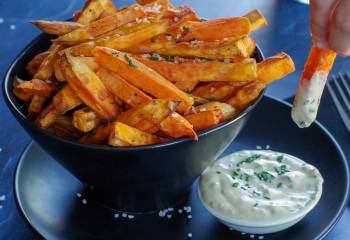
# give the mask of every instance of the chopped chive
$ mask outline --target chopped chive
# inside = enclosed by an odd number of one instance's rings
[[[221,174],[221,172],[220,171],[216,171],[217,174]]]
[[[247,190],[247,188],[242,186],[241,189],[243,190]]]
[[[263,171],[259,173],[254,172],[256,173],[254,173],[259,179],[259,180],[267,182],[267,181],[270,182],[275,178],[273,175],[265,171]]]
[[[281,155],[279,156],[278,156],[276,160],[279,162],[283,162],[281,161],[285,158],[283,157],[285,156]]]
[[[134,67],[132,68],[137,68],[137,66],[127,54],[125,54],[124,57],[127,62],[128,62],[129,66]]]
[[[280,188],[282,185],[281,181],[279,184],[278,182],[277,188]]]
[[[264,197],[263,195],[264,199],[270,200],[271,198],[270,197],[265,195]]]
[[[236,165],[239,166],[245,163],[249,164],[250,163],[255,162],[253,161],[257,160],[261,158],[261,155],[257,154],[254,155],[249,157],[241,161]]]
[[[238,184],[240,183],[236,182],[232,184],[232,187],[236,188],[240,185]]]
[[[257,207],[258,205],[258,203],[256,203],[255,202],[254,207]]]
[[[157,55],[153,55],[148,59],[155,61],[159,61],[160,60],[158,56]]]
[[[275,171],[276,171],[278,175],[282,175],[290,171],[288,170],[286,165],[281,165],[280,167],[276,168],[275,167]]]

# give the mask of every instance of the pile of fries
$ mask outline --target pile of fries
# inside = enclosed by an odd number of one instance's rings
[[[148,145],[171,140],[175,138],[188,137],[197,140],[197,132],[210,128],[237,115],[256,99],[268,84],[294,71],[293,60],[286,53],[279,53],[259,63],[253,58],[256,40],[248,36],[268,23],[258,10],[254,10],[241,17],[210,20],[200,19],[189,6],[174,6],[167,0],[143,1],[125,8],[117,9],[110,0],[89,0],[81,11],[74,13],[74,21],[34,21],[33,23],[45,33],[56,35],[50,48],[34,57],[26,66],[32,80],[15,79],[14,94],[23,101],[28,102],[28,118],[34,121],[38,126],[64,138],[88,144],[108,144],[116,147]]]

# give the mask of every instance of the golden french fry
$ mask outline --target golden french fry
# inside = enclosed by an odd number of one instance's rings
[[[109,145],[116,146],[124,147],[129,146],[137,146],[148,145],[158,143],[162,141],[160,137],[144,132],[132,127],[120,122],[116,122],[112,124],[111,131],[109,138]]]
[[[67,84],[53,97],[53,103],[57,112],[60,114],[65,114],[66,112],[75,108],[82,104],[82,102],[79,97],[75,94],[71,87]]]
[[[67,116],[66,116],[61,115],[57,117],[55,121],[50,127],[54,132],[54,134],[65,139],[74,140],[75,140],[81,135],[79,131],[73,126],[72,122],[72,118]]]
[[[202,105],[197,106],[195,109],[196,113],[201,112],[208,111],[219,110],[222,112],[223,120],[227,120],[232,118],[236,113],[236,111],[233,107],[226,103],[220,102],[209,102]]]
[[[167,135],[174,138],[189,137],[190,137],[194,140],[198,141],[198,136],[194,130],[192,125],[187,119],[183,117],[179,114],[175,112],[171,114],[160,123],[160,130]]]
[[[190,108],[193,103],[193,99],[188,96],[187,94],[180,90],[176,87],[170,82],[157,73],[140,62],[136,60],[126,53],[124,53],[111,49],[103,47],[96,47],[93,52],[96,60],[99,64],[110,70],[116,72],[120,76],[137,87],[150,94],[158,98],[164,98],[182,102],[183,103],[178,110],[183,112]]]
[[[185,118],[193,125],[193,129],[196,131],[201,131],[210,128],[214,127],[222,121],[223,121],[223,115],[222,111],[218,110],[211,110],[207,111],[199,112],[198,113],[187,115]]]
[[[104,8],[103,11],[99,17],[99,18],[103,18],[114,14],[118,11],[116,6],[115,6],[111,0],[109,0],[104,4]]]
[[[242,111],[244,109],[258,97],[262,91],[266,88],[266,84],[262,82],[258,81],[254,81],[254,82],[242,87],[233,97],[225,102],[229,104],[233,107],[238,111]]]
[[[198,81],[202,82],[215,81],[245,81],[248,79],[256,79],[256,63],[255,59],[246,59],[242,61],[234,63],[228,63],[216,61],[207,61],[198,63],[196,62],[185,62],[180,64],[174,63],[167,61],[155,61],[145,58],[140,57],[136,57],[136,59],[151,68],[170,81],[176,82],[185,81]]]
[[[41,64],[46,58],[49,54],[49,51],[48,51],[37,54],[28,64],[27,63],[26,69],[30,75],[30,76],[34,76],[35,74],[38,70]]]
[[[201,22],[193,23],[189,25],[184,26],[183,36],[181,37],[180,41],[190,41],[194,39],[201,41],[212,42],[210,41],[222,40],[226,38],[236,38],[248,35],[251,30],[251,25],[249,19],[245,17],[234,17],[232,18],[228,18],[218,19]]]
[[[60,63],[60,59],[58,59],[54,64],[53,68],[55,79],[60,82],[64,82],[66,81],[61,70]]]
[[[95,112],[88,108],[84,108],[79,110],[74,111],[73,116],[73,126],[83,132],[89,132],[94,129],[99,125],[100,121],[100,120]]]
[[[76,22],[81,23],[79,24],[87,25],[94,21],[98,19],[106,9],[106,7],[111,7],[107,5],[111,3],[109,0],[88,0],[85,5],[83,9],[78,15],[76,18]]]
[[[290,56],[285,53],[282,52],[268,58],[257,64],[257,76],[256,80],[264,82],[265,84],[269,84],[273,81],[280,79],[289,74],[295,71],[295,68],[294,63]]]
[[[47,98],[42,96],[34,95],[31,100],[30,104],[28,108],[28,113],[31,114],[36,114],[40,113],[42,109]]]
[[[159,130],[159,125],[161,121],[162,121],[174,111],[178,104],[172,101],[164,99],[155,99],[149,102],[139,105],[123,113],[118,116],[118,121],[122,122],[133,127],[135,127],[142,131],[148,132],[153,134]]]
[[[102,124],[95,129],[90,132],[91,133],[86,134],[82,137],[79,139],[79,143],[90,144],[96,144],[98,145],[107,143],[107,141],[111,131],[111,128],[112,124],[110,123],[106,124]]]
[[[51,126],[56,120],[59,115],[56,110],[53,103],[51,103],[40,113],[35,122],[40,128],[44,128],[45,129]]]
[[[101,68],[97,73],[98,76],[109,91],[123,101],[129,105],[133,107],[134,107],[143,103],[147,103],[151,101],[152,99],[151,97],[147,95],[137,88],[130,84],[125,80],[117,74],[111,71],[104,68]]]
[[[192,94],[199,97],[204,98],[211,101],[220,101],[224,102],[225,101],[236,93],[246,82],[242,82],[242,85],[239,84],[235,85],[225,82],[212,82],[205,85],[195,88]]]
[[[65,77],[69,85],[73,90],[76,95],[88,106],[99,115],[102,120],[110,120],[115,119],[120,112],[119,106],[115,102],[114,98],[107,90],[101,81],[97,76],[84,62],[79,59],[73,57],[68,54],[61,56],[61,67]]]
[[[114,14],[93,22],[83,27],[77,29],[67,34],[61,36],[51,41],[62,44],[72,45],[94,39],[103,34],[113,30],[123,25],[133,21],[137,18],[143,17],[145,14],[141,6],[135,4],[127,8],[121,10]]]
[[[45,80],[50,79],[53,73],[54,69],[54,63],[57,61],[58,57],[58,53],[63,47],[59,45],[54,45],[49,49],[49,53],[45,58],[40,65],[40,66],[34,76],[34,78]]]
[[[198,83],[198,81],[178,81],[173,84],[179,89],[185,92],[190,93],[195,87]]]
[[[249,19],[251,26],[251,31],[255,31],[267,25],[267,21],[263,15],[258,9],[255,9],[243,16]]]
[[[51,21],[39,20],[35,20],[37,21],[32,21],[33,24],[37,26],[40,30],[48,34],[59,35],[63,35],[68,33],[74,30],[83,26],[82,24],[76,22],[62,21]]]
[[[17,91],[19,92],[23,92],[32,95],[36,95],[44,97],[47,97],[51,95],[55,89],[50,85],[44,81],[39,79],[31,79],[33,80],[26,81],[22,81],[22,82],[17,84],[14,88],[19,90]]]
[[[157,53],[167,55],[174,56],[197,57],[202,57],[212,59],[223,59],[237,57],[241,57],[246,58],[251,56],[254,51],[255,47],[255,40],[246,36],[238,39],[237,38],[210,42],[204,42],[195,40],[190,42],[182,42],[174,45],[166,46],[156,51]]]

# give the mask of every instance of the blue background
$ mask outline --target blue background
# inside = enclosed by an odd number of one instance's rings
[[[191,5],[202,18],[216,18],[242,15],[254,8],[259,8],[269,21],[269,26],[254,33],[258,43],[267,57],[280,51],[284,51],[291,55],[296,64],[296,72],[270,86],[267,93],[283,99],[293,96],[311,44],[309,29],[309,9],[307,5],[300,4],[291,0],[251,0],[247,1],[227,0],[173,0],[174,5],[186,4]],[[70,18],[73,12],[81,8],[84,4],[84,0],[61,0],[57,1],[39,0],[32,1],[24,0],[0,0],[0,7],[0,29],[0,78],[4,75],[7,69],[16,56],[40,32],[28,22],[35,19],[56,20],[64,20]],[[0,239],[34,239],[34,236],[21,218],[16,208],[13,198],[13,191],[12,187],[13,175],[16,163],[25,146],[30,142],[30,138],[13,118],[4,103],[2,94],[0,97],[0,196],[6,195],[5,201],[0,201]],[[330,101],[322,110],[318,119],[327,126],[339,141],[346,152],[350,157],[350,135],[344,131],[344,127]],[[350,209],[348,208],[340,222],[326,239],[331,240],[345,240],[350,239],[349,223],[350,219]],[[337,58],[332,72],[350,71],[350,58]],[[129,0],[114,1],[118,7],[126,6],[134,2]]]

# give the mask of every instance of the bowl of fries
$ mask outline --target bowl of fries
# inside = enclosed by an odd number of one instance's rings
[[[235,138],[241,130],[261,98],[266,87],[271,82],[281,78],[295,70],[293,62],[287,54],[280,53],[264,60],[262,53],[249,33],[266,25],[266,20],[257,9],[243,16],[213,20],[203,20],[188,6],[175,7],[167,0],[159,0],[143,5],[136,4],[119,10],[108,0],[89,0],[81,11],[77,12],[72,21],[33,21],[44,32],[25,48],[9,68],[3,83],[3,89],[6,103],[18,122],[41,147],[81,181],[94,186],[94,196],[109,207],[126,211],[142,212],[164,208],[180,202],[190,190],[193,183],[206,167],[216,159]]]

